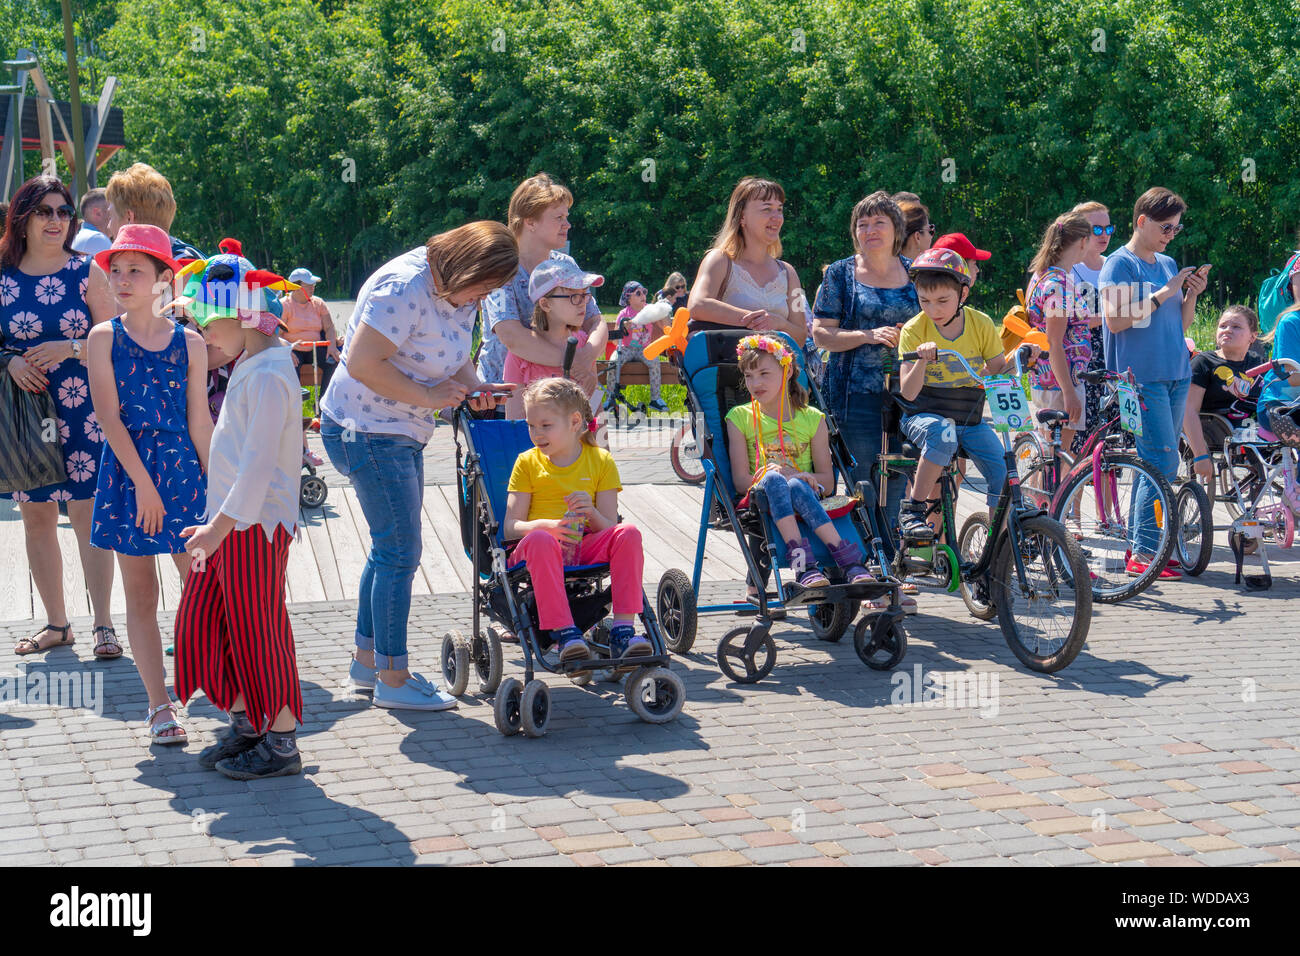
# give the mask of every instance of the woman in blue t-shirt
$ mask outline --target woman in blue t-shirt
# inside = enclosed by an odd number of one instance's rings
[[[1206,276],[1192,267],[1181,268],[1163,251],[1181,230],[1186,203],[1171,191],[1157,186],[1144,193],[1135,203],[1132,238],[1107,258],[1099,278],[1105,318],[1105,347],[1107,368],[1117,372],[1133,371],[1142,403],[1142,434],[1137,440],[1137,454],[1160,469],[1172,481],[1177,477],[1179,439],[1191,374],[1185,336],[1194,319],[1196,298],[1207,286]],[[1133,575],[1144,573],[1158,541],[1154,510],[1154,489],[1140,482],[1134,507],[1136,518],[1128,570]],[[1182,575],[1172,566],[1161,570],[1160,579],[1178,579]]]

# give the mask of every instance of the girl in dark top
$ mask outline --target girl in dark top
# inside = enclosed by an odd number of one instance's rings
[[[1213,476],[1213,468],[1200,418],[1201,413],[1225,414],[1235,409],[1253,416],[1263,379],[1250,379],[1245,376],[1246,371],[1263,363],[1265,359],[1254,347],[1258,334],[1258,318],[1254,311],[1244,306],[1234,305],[1225,309],[1219,320],[1216,332],[1216,351],[1198,353],[1191,361],[1191,378],[1183,424],[1184,434],[1193,451],[1193,468],[1198,475],[1208,479]]]

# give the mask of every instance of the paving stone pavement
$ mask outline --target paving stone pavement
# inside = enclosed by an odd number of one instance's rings
[[[865,669],[847,641],[820,644],[796,616],[774,628],[780,655],[774,674],[754,687],[730,684],[711,660],[718,638],[737,621],[729,615],[704,615],[694,651],[673,664],[686,681],[688,700],[681,718],[663,727],[639,722],[610,683],[586,691],[552,677],[554,718],[544,739],[502,738],[493,727],[491,702],[471,692],[452,713],[404,714],[379,710],[342,688],[355,608],[349,602],[292,607],[306,707],[301,737],[306,773],[294,778],[239,783],[197,768],[193,758],[221,727],[221,716],[204,697],[192,702],[184,719],[192,739],[184,749],[149,748],[141,722],[146,701],[130,660],[95,662],[84,642],[31,661],[0,663],[6,704],[0,708],[0,862],[7,864],[340,864],[747,865],[1296,865],[1300,860],[1300,695],[1295,575],[1281,576],[1269,594],[1245,596],[1231,588],[1230,569],[1216,563],[1200,582],[1165,586],[1122,607],[1097,607],[1089,644],[1073,665],[1053,677],[1024,671],[995,627],[970,621],[957,597],[923,590],[921,615],[909,619],[910,653],[893,675]],[[436,671],[436,641],[447,629],[470,626],[466,595],[417,599],[412,609],[413,657],[426,674]],[[33,688],[101,679],[102,718],[72,706],[42,706]],[[900,703],[916,680],[939,673],[964,676],[935,705]],[[31,703],[14,703],[15,677],[24,670]],[[738,586],[711,586],[705,600],[731,600]],[[31,626],[0,626],[0,638],[11,643]],[[523,670],[508,648],[507,675]]]

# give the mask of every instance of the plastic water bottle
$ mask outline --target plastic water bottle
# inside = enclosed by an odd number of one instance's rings
[[[564,519],[571,530],[570,533],[577,533],[578,537],[572,541],[567,537],[561,542],[563,566],[572,566],[577,564],[577,555],[581,539],[581,534],[585,531],[586,519],[578,513],[570,510],[565,512]]]

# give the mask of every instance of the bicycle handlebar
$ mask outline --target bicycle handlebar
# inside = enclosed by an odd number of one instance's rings
[[[577,336],[569,336],[566,343],[562,367],[563,375],[566,379],[571,377],[571,369],[578,344]]]
[[[965,369],[970,377],[982,385],[985,381],[984,377],[978,374],[971,366],[964,355],[954,350],[946,349],[937,349],[937,355],[941,355],[955,357]],[[1031,347],[1025,344],[1015,351],[1016,369],[1016,378],[1023,376],[1023,367],[1022,354],[1027,355]],[[903,361],[919,361],[920,357],[918,351],[904,353],[899,357]]]
[[[1247,371],[1245,375],[1252,379],[1269,371],[1273,371],[1279,379],[1286,378],[1291,374],[1300,372],[1300,362],[1287,358],[1277,358]]]

